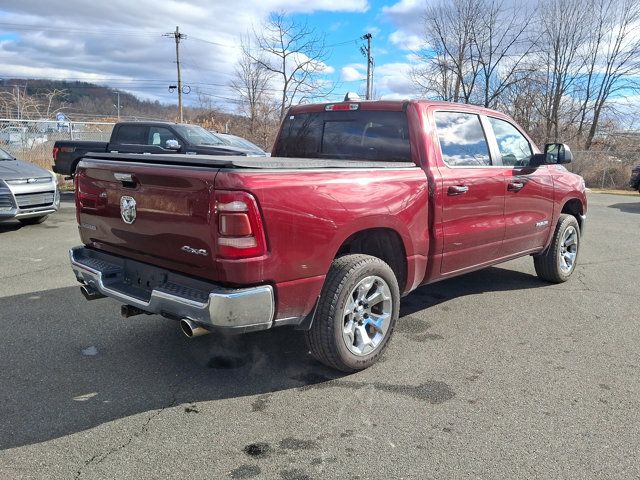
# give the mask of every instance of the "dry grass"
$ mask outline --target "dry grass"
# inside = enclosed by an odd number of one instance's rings
[[[607,189],[593,188],[588,189],[591,193],[602,194],[622,195],[627,196],[638,196],[638,192],[629,189],[625,190],[617,189]]]

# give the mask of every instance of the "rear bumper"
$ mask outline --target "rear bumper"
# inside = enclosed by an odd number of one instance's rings
[[[275,305],[273,289],[269,284],[249,288],[233,289],[224,288],[212,283],[198,280],[144,263],[82,247],[74,247],[69,252],[71,265],[78,281],[94,291],[128,305],[135,306],[149,313],[161,314],[173,318],[181,319],[187,318],[209,329],[222,329],[240,332],[267,329],[273,325]]]

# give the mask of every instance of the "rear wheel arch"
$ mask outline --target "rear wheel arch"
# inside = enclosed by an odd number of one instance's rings
[[[334,258],[355,254],[363,254],[372,256],[380,259],[390,266],[395,275],[399,285],[401,292],[406,288],[408,266],[406,249],[401,235],[395,230],[390,228],[370,228],[353,233],[341,244]]]

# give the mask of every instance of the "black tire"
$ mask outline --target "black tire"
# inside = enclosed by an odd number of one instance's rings
[[[20,222],[24,225],[34,225],[43,223],[48,217],[48,215],[43,215],[45,216],[34,217],[19,219]]]
[[[561,283],[567,281],[575,269],[579,253],[580,241],[580,230],[579,225],[575,217],[569,214],[561,214],[556,226],[553,237],[549,246],[542,253],[533,256],[535,271],[540,278],[553,283]],[[571,266],[568,270],[561,267],[561,260],[563,244],[563,240],[568,229],[573,229],[576,233],[576,237],[575,258]]]
[[[326,278],[319,301],[314,320],[309,331],[305,332],[305,338],[309,349],[314,358],[328,366],[344,372],[353,372],[367,368],[375,363],[384,351],[393,333],[399,313],[400,294],[397,279],[390,266],[378,258],[366,255],[357,254],[344,256],[334,260]],[[366,354],[357,355],[350,351],[343,337],[343,330],[345,326],[345,309],[348,301],[355,301],[350,296],[361,282],[372,276],[383,280],[388,288],[391,305],[386,304],[390,312],[389,322],[384,335],[374,350]],[[384,282],[378,282],[379,286]]]

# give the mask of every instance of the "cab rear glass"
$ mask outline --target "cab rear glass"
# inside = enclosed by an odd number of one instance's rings
[[[274,149],[273,156],[280,157],[315,158],[411,162],[411,154],[408,125],[405,112],[355,110],[357,111],[330,111],[295,114],[289,115],[284,119],[279,139]]]

